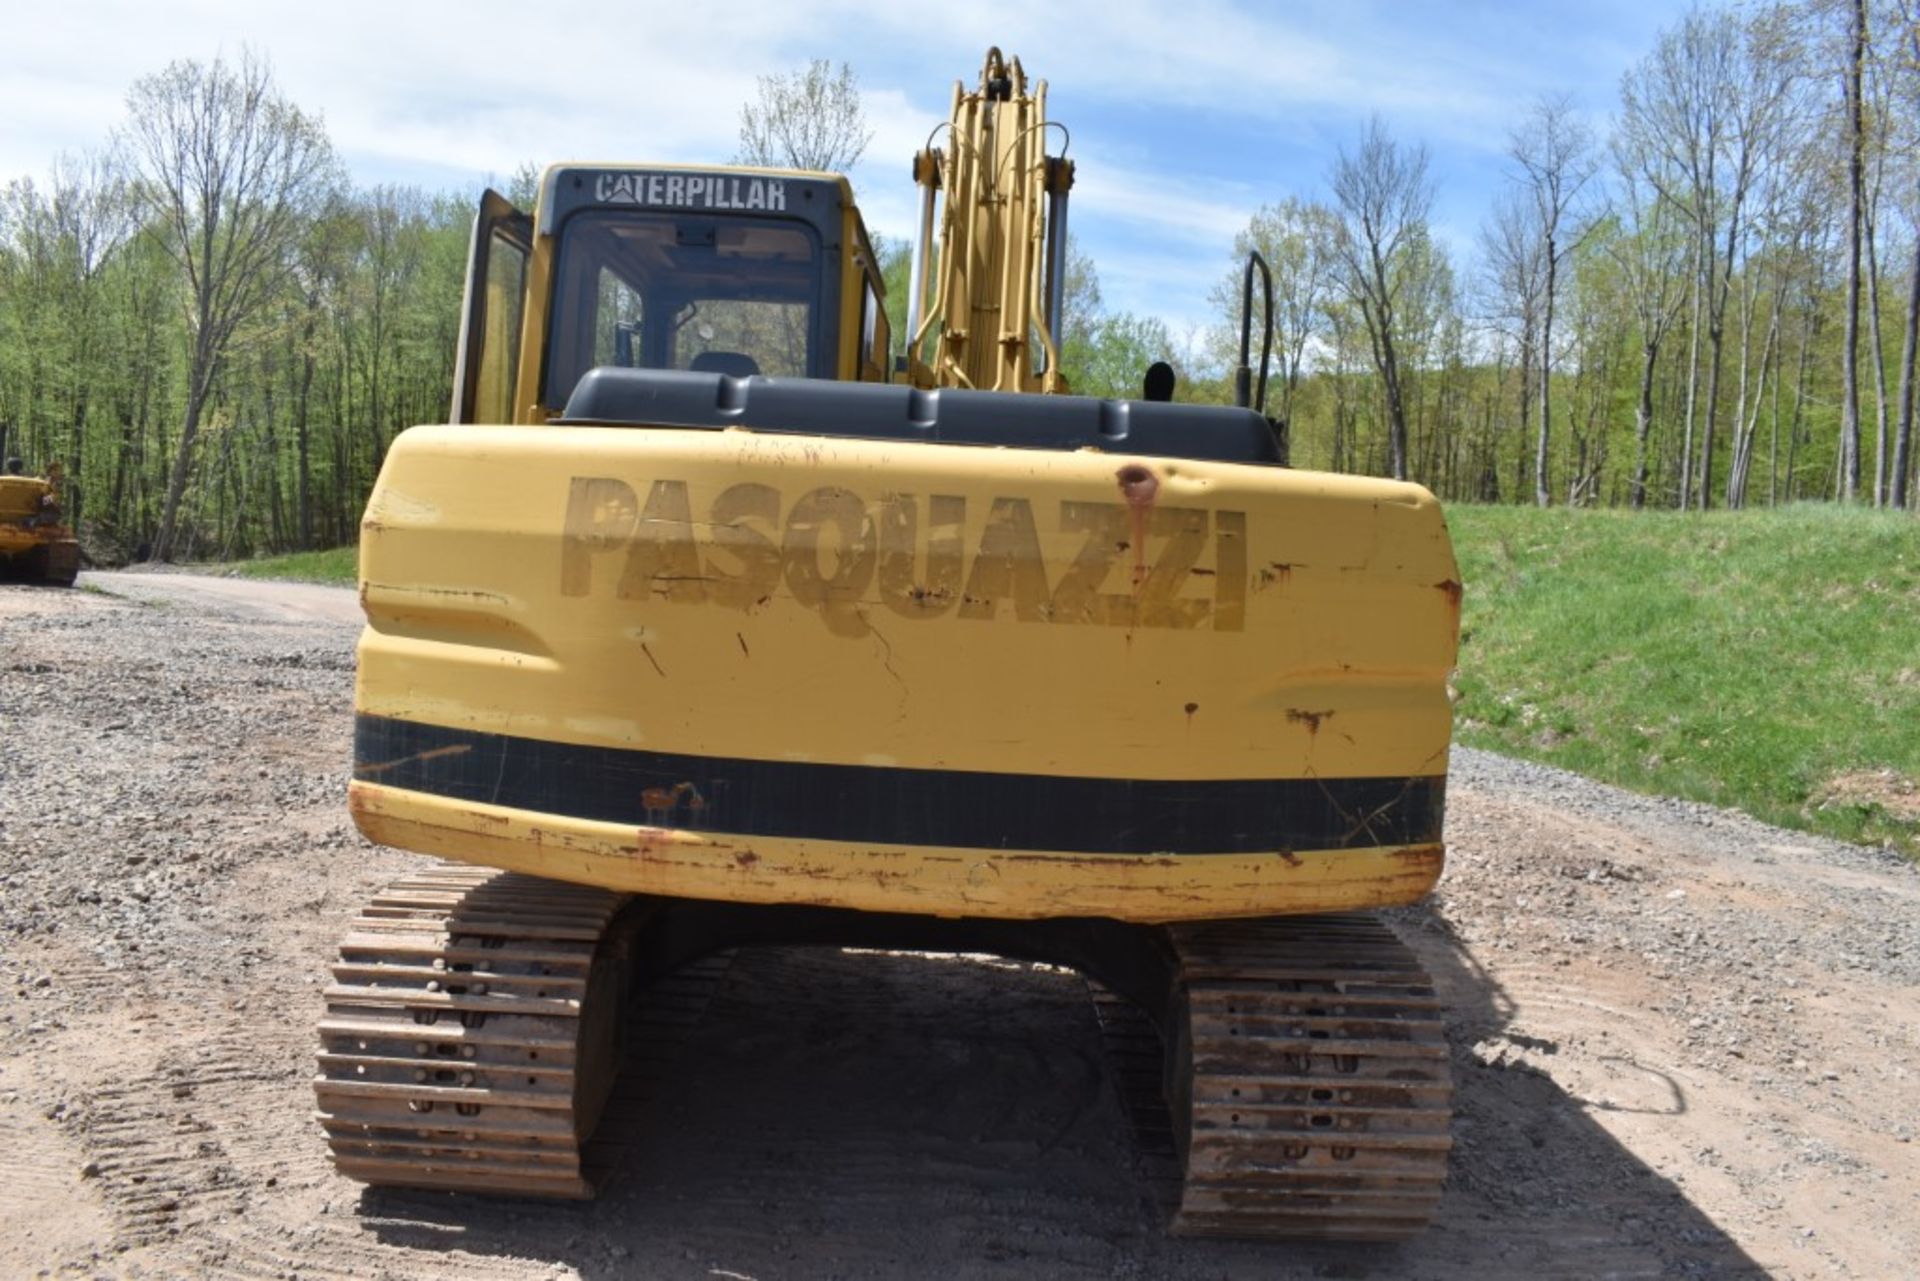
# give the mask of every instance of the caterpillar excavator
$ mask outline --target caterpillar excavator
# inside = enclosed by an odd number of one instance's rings
[[[573,1198],[594,1194],[593,1138],[628,1038],[630,995],[727,948],[783,944],[977,951],[1070,965],[1157,1027],[1181,1181],[1170,1228],[1183,1233],[1371,1240],[1417,1234],[1435,1212],[1449,1148],[1447,1047],[1431,979],[1372,909],[1418,901],[1438,878],[1460,587],[1446,527],[1433,497],[1416,485],[1291,470],[1241,368],[1239,406],[1174,403],[1162,369],[1139,399],[1071,396],[1058,366],[1071,161],[1049,153],[1044,87],[996,50],[913,165],[922,203],[907,334],[891,342],[878,262],[844,177],[773,169],[563,164],[545,170],[530,216],[488,192],[476,223],[450,423],[407,430],[390,450],[363,521],[352,816],[369,840],[442,859],[375,896],[343,940],[320,1031],[318,1111],[339,1171],[368,1184]]]

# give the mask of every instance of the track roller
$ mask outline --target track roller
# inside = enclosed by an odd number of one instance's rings
[[[626,1003],[626,940],[612,929],[626,897],[608,891],[445,863],[389,885],[363,910],[343,943],[326,996],[315,1096],[336,1166],[344,1175],[375,1185],[572,1198],[593,1196],[593,1180],[581,1157],[608,1095],[617,1067],[617,1022]]]
[[[1442,1011],[1428,975],[1385,924],[1368,915],[1277,918],[1168,928],[1180,965],[1168,1052],[1167,1097],[1185,1177],[1171,1227],[1180,1234],[1374,1241],[1406,1239],[1425,1229],[1438,1207],[1449,1148],[1451,1080]]]

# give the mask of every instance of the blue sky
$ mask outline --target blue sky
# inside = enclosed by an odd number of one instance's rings
[[[1207,291],[1229,269],[1232,236],[1257,206],[1292,195],[1323,197],[1329,162],[1376,111],[1395,137],[1431,148],[1437,234],[1464,260],[1506,171],[1506,133],[1538,94],[1569,94],[1603,134],[1621,75],[1685,9],[1654,2],[1415,3],[1315,0],[1273,5],[1132,0],[935,5],[759,0],[658,3],[348,0],[292,5],[269,0],[69,0],[68,4],[13,6],[0,47],[0,180],[43,176],[56,153],[99,146],[123,117],[127,85],[176,58],[264,52],[286,93],[320,115],[355,181],[456,188],[554,159],[725,161],[737,145],[738,112],[760,74],[793,70],[815,56],[853,64],[876,137],[853,176],[870,226],[890,236],[910,234],[916,217],[908,160],[947,111],[954,79],[973,85],[986,46],[996,44],[1050,84],[1049,115],[1069,127],[1079,175],[1071,219],[1076,238],[1097,262],[1108,307],[1162,316],[1178,334],[1209,319]]]

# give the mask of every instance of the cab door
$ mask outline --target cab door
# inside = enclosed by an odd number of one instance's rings
[[[455,423],[511,423],[517,394],[518,358],[523,325],[527,277],[534,230],[532,220],[491,188],[483,194],[474,229],[456,359],[451,421]]]

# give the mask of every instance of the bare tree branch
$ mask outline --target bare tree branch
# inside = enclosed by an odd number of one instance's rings
[[[843,173],[857,163],[872,139],[873,133],[867,128],[856,79],[849,64],[842,62],[837,73],[827,59],[814,59],[803,72],[758,77],[758,102],[741,106],[737,163],[804,170]]]
[[[137,192],[163,247],[184,273],[190,290],[190,350],[185,412],[153,554],[162,561],[172,555],[178,509],[191,467],[201,416],[216,373],[241,327],[265,309],[292,269],[294,241],[312,207],[334,181],[332,152],[319,122],[279,95],[267,64],[245,52],[238,66],[183,60],[135,83],[128,97],[130,120],[123,138],[139,174]]]

